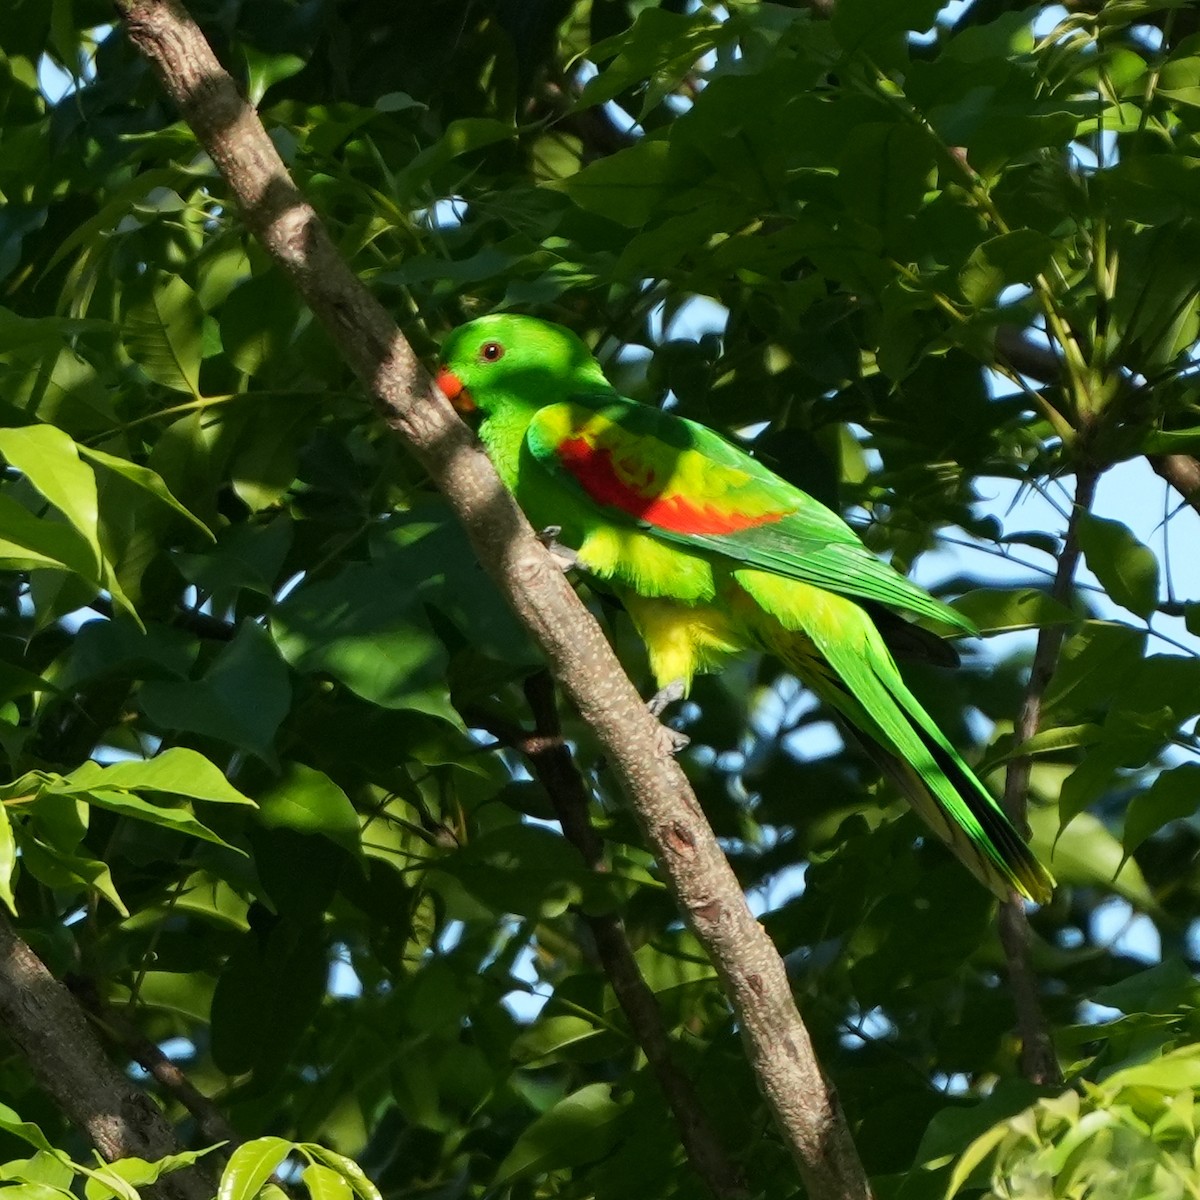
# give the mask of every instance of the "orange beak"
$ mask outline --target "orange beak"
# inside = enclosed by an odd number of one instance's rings
[[[442,367],[437,374],[435,382],[439,388],[458,412],[462,414],[470,413],[476,411],[476,406],[467,390],[460,379],[446,368]]]

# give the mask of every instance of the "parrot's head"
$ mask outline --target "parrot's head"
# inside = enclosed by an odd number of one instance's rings
[[[492,314],[475,320],[454,330],[443,344],[436,382],[460,413],[490,416],[506,407],[537,408],[564,400],[583,389],[608,386],[600,369],[584,342],[565,327],[530,317],[511,314]]]

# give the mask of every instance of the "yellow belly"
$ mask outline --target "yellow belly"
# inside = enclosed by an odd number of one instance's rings
[[[682,681],[685,696],[689,690],[694,674],[718,670],[731,656],[750,648],[739,623],[723,608],[713,604],[689,604],[622,591],[621,598],[647,648],[652,673],[659,689],[677,680]]]

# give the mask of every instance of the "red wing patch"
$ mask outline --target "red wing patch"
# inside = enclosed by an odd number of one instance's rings
[[[653,468],[631,460],[616,460],[611,449],[592,445],[585,437],[574,437],[560,442],[556,453],[562,465],[595,501],[609,505],[665,531],[682,534],[727,534],[780,520],[788,513],[782,511],[751,514],[692,502],[678,492],[669,493],[665,481],[660,483]]]

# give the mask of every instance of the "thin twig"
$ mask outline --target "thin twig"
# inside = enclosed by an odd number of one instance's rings
[[[591,933],[598,954],[617,999],[677,1121],[684,1148],[696,1172],[718,1200],[739,1200],[749,1194],[741,1174],[727,1156],[722,1142],[691,1083],[673,1059],[669,1035],[655,997],[640,972],[621,920],[613,914],[581,914]],[[601,873],[608,871],[603,842],[589,819],[589,794],[561,732],[551,676],[542,670],[527,678],[524,690],[535,719],[536,733],[532,737],[519,730],[492,730],[524,755],[550,799],[566,838],[574,845],[590,869]]]
[[[715,964],[730,1000],[757,1080],[812,1200],[858,1200],[871,1194],[869,1184],[835,1091],[820,1071],[810,1037],[795,1005],[782,959],[748,907],[738,882],[680,767],[659,751],[658,726],[617,661],[607,641],[502,485],[472,434],[454,415],[388,314],[352,273],[311,206],[296,187],[259,119],[177,0],[116,0],[131,41],[150,61],[160,82],[220,172],[247,226],[309,305],[363,383],[387,425],[400,435],[460,518],[483,566],[540,648],[558,682],[593,730],[647,837],[687,920]]]
[[[1062,1078],[1039,997],[1037,979],[1031,964],[1031,933],[1021,901],[1015,896],[1001,905],[999,924],[1000,937],[1008,963],[1018,1029],[1022,1040],[1021,1069],[1027,1078],[1038,1084],[1057,1086]],[[1039,731],[1043,696],[1056,667],[1065,633],[1063,625],[1041,627],[1024,700],[1014,731],[1014,745],[1020,747]],[[1050,595],[1063,605],[1069,604],[1080,557],[1079,520],[1092,506],[1099,474],[1094,467],[1081,463],[1077,473],[1075,499]],[[1032,759],[1024,754],[1009,760],[1003,801],[1006,812],[1018,828],[1025,828]]]

